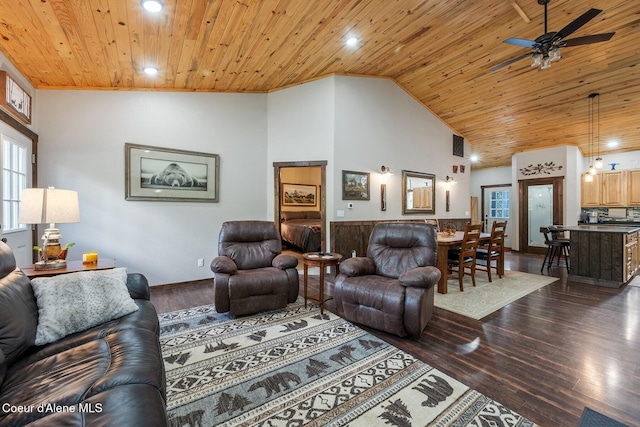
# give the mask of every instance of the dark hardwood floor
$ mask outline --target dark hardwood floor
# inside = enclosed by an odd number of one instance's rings
[[[544,272],[561,280],[528,295],[479,321],[436,308],[434,316],[419,340],[401,338],[366,328],[370,332],[417,357],[475,389],[513,409],[542,426],[576,426],[585,405],[630,426],[640,426],[640,288],[627,286],[617,289],[594,286],[568,281],[565,267],[554,267]],[[151,299],[160,313],[213,303],[212,280],[151,288]],[[539,274],[543,256],[509,253],[506,257],[506,269]],[[310,285],[318,287],[317,277],[310,277]],[[325,307],[334,312],[335,307],[330,300]]]

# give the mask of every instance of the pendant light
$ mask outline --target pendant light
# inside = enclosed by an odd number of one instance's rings
[[[597,110],[596,125],[597,123],[597,156],[594,162],[595,169],[602,169],[604,165],[603,160],[600,156],[600,152],[599,148],[600,142],[600,110],[599,93],[594,93],[589,96],[592,98],[592,102],[597,102],[596,106]]]
[[[593,93],[589,95],[588,114],[588,139],[589,153],[590,165],[586,174],[585,178],[586,182],[593,182],[593,177],[597,172],[593,160],[593,152],[594,130],[594,100],[598,95],[597,93]]]

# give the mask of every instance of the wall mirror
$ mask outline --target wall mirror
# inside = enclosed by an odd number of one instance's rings
[[[435,175],[426,173],[417,172],[402,170],[402,214],[414,214],[435,213]]]

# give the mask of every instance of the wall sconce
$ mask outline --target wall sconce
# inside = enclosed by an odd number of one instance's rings
[[[447,183],[455,183],[455,181],[454,177],[450,176],[446,176],[445,181]]]
[[[381,173],[383,174],[387,174],[391,175],[393,174],[390,169],[389,167],[382,165],[381,168]]]

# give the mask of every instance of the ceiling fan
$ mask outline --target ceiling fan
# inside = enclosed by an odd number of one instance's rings
[[[504,43],[530,48],[531,51],[493,67],[490,71],[495,71],[526,57],[531,56],[531,66],[540,69],[538,70],[549,68],[551,63],[561,59],[560,50],[561,48],[602,42],[611,39],[615,32],[584,36],[566,40],[563,39],[573,33],[603,11],[599,9],[592,8],[580,16],[557,32],[548,32],[547,25],[547,7],[550,0],[538,0],[538,4],[544,5],[544,34],[534,40],[530,40],[517,38],[511,38],[504,40]]]

